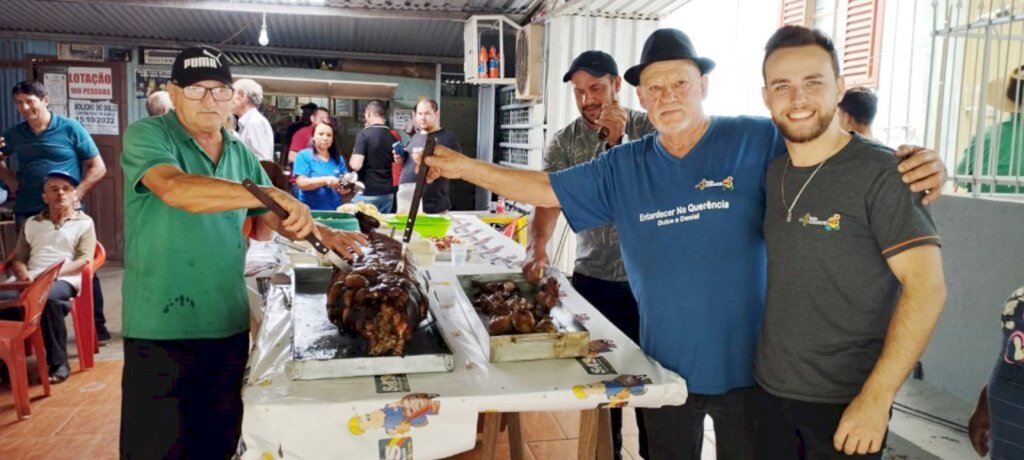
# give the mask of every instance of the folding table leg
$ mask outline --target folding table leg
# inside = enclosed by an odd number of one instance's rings
[[[610,422],[610,415],[608,409],[592,409],[581,411],[580,429],[578,451],[578,460],[610,460],[612,456]]]
[[[510,460],[522,460],[524,457],[522,432],[519,413],[513,412],[502,414],[504,419],[507,423],[509,439]]]
[[[494,460],[496,455],[496,450],[498,442],[498,436],[500,429],[501,418],[502,414],[497,412],[481,413],[483,420],[483,430],[481,460]]]

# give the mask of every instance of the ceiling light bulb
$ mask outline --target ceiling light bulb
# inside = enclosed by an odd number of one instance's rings
[[[263,17],[261,29],[259,34],[258,41],[259,45],[263,46],[267,46],[269,43],[266,21],[266,16],[263,12]]]

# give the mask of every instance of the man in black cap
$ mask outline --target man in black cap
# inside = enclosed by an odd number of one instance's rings
[[[553,173],[593,159],[613,146],[638,139],[655,131],[644,113],[620,106],[617,101],[622,81],[615,60],[608,54],[594,49],[576,56],[562,82],[570,82],[580,116],[555,134],[547,145],[544,156],[545,171]],[[618,234],[613,224],[578,232],[577,251],[572,280],[574,288],[629,338],[639,343],[639,315],[636,301],[632,294],[622,259]],[[539,282],[549,261],[547,246],[561,210],[557,208],[537,207],[532,217],[529,232],[530,237],[523,273],[532,282]],[[611,409],[611,424],[615,459],[621,458],[621,439],[622,409]],[[648,454],[644,421],[639,411],[637,421],[640,437],[639,453],[646,458]]]
[[[625,72],[626,81],[637,87],[637,94],[658,134],[616,147],[588,163],[553,174],[507,168],[470,159],[442,147],[426,159],[431,177],[461,178],[515,200],[542,206],[560,206],[571,227],[577,231],[613,223],[618,230],[625,268],[640,309],[641,349],[686,380],[689,396],[687,404],[644,410],[651,459],[700,459],[706,416],[713,418],[718,459],[744,459],[753,458],[751,421],[748,404],[755,392],[753,361],[763,313],[766,263],[762,226],[765,207],[765,174],[768,163],[786,149],[783,138],[770,119],[755,117],[712,117],[705,114],[702,105],[714,61],[697,55],[687,35],[675,29],[658,29],[646,41],[639,64]],[[932,189],[928,199],[933,202],[945,180],[935,152],[925,151],[908,160],[904,179],[919,190]]]
[[[249,306],[242,271],[246,248],[241,229],[246,216],[257,215],[257,226],[267,226],[292,239],[315,233],[344,257],[351,257],[366,240],[358,234],[331,230],[314,224],[308,208],[288,194],[273,187],[258,161],[240,141],[221,127],[232,109],[232,76],[225,56],[217,49],[201,46],[185,49],[175,59],[168,88],[175,109],[164,116],[142,119],[130,125],[124,134],[121,162],[125,178],[125,269],[123,287],[124,362],[120,449],[122,458],[228,458],[235,452],[240,434],[242,410],[241,383],[249,347]],[[283,221],[270,212],[239,182],[251,179],[289,213]]]

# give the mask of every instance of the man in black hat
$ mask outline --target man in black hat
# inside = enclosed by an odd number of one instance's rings
[[[625,72],[625,79],[632,84],[658,133],[618,147],[590,162],[553,174],[512,169],[470,159],[439,146],[425,162],[432,168],[428,175],[463,179],[510,198],[540,206],[560,206],[574,231],[612,224],[618,229],[625,268],[640,309],[641,348],[665,367],[685,377],[689,393],[687,404],[644,410],[651,459],[700,459],[706,416],[714,421],[718,459],[747,459],[753,456],[749,401],[754,393],[753,360],[763,312],[766,263],[762,226],[765,207],[765,172],[770,161],[786,150],[783,138],[770,119],[755,117],[712,117],[705,114],[702,105],[714,61],[697,55],[688,37],[676,29],[659,29],[645,43],[640,63]],[[945,180],[935,152],[925,151],[906,161],[904,179],[918,190],[932,189],[927,199],[933,202]],[[920,150],[907,147],[905,154]]]
[[[618,95],[622,81],[615,61],[609,54],[591,49],[575,57],[562,82],[570,82],[580,116],[555,134],[547,145],[544,156],[545,172],[553,173],[593,159],[613,146],[640,138],[655,131],[644,113],[618,105]],[[577,236],[577,251],[572,280],[574,288],[629,338],[639,343],[639,315],[636,301],[632,294],[622,259],[618,234],[614,226],[605,225],[579,232]],[[539,282],[545,266],[549,265],[547,246],[556,225],[561,209],[537,207],[532,217],[529,231],[530,239],[522,272],[532,282]],[[615,458],[621,458],[621,439],[622,409],[611,409],[611,425]],[[641,456],[647,457],[646,432],[642,415],[637,415]]]
[[[125,131],[121,161],[125,179],[125,269],[123,287],[124,362],[120,449],[122,458],[228,458],[234,453],[240,434],[242,410],[241,383],[249,347],[249,307],[242,271],[246,248],[241,229],[246,216],[258,215],[257,226],[267,226],[292,239],[315,233],[343,256],[351,257],[365,241],[362,236],[314,225],[308,208],[288,194],[273,187],[258,161],[240,141],[221,127],[232,109],[232,76],[225,56],[217,49],[201,46],[185,49],[175,59],[168,88],[175,109],[165,115],[138,120]],[[247,178],[255,182],[289,213],[287,219],[279,219],[239,183]]]

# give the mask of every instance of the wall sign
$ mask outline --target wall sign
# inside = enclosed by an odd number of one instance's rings
[[[65,74],[49,73],[44,74],[44,84],[51,105],[66,105],[67,101],[67,79]]]
[[[413,110],[401,109],[396,109],[392,111],[391,122],[391,127],[396,130],[400,131],[404,131],[408,124],[412,123],[414,112]]]
[[[78,100],[71,100],[69,108],[70,117],[80,122],[90,134],[99,135],[119,135],[118,107],[115,103],[108,101],[97,102]]]
[[[145,99],[151,94],[156,91],[166,90],[171,75],[171,71],[159,70],[136,70],[136,99]]]
[[[112,69],[101,67],[68,67],[67,78],[69,98],[76,99],[103,100],[109,100],[113,98],[112,83]]]
[[[58,43],[57,55],[59,60],[95,61],[103,61],[104,57],[104,46],[95,44]]]
[[[172,49],[157,49],[145,48],[142,53],[142,64],[161,65],[173,65],[173,63],[180,50]]]

